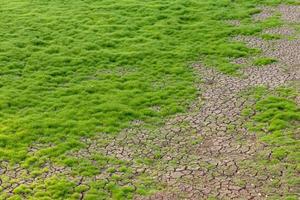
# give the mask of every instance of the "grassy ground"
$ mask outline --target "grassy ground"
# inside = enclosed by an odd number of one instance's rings
[[[151,0],[144,1],[130,0],[74,1],[70,2],[61,0],[45,1],[2,0],[0,10],[0,110],[0,159],[30,167],[33,163],[47,160],[62,155],[71,150],[82,147],[78,138],[101,134],[116,134],[121,130],[129,126],[132,121],[138,119],[151,124],[160,122],[166,117],[179,112],[183,112],[196,95],[194,84],[197,78],[188,64],[199,59],[208,66],[214,67],[225,73],[236,74],[240,66],[230,63],[232,59],[258,53],[257,50],[247,48],[244,44],[231,41],[231,37],[241,34],[247,35],[258,34],[262,29],[280,24],[280,20],[275,16],[263,22],[253,22],[250,17],[259,11],[256,6],[260,3],[275,4],[284,1],[235,0],[182,0],[168,1]],[[28,147],[34,143],[54,145],[41,152],[38,157],[32,157],[28,152]],[[40,187],[46,188],[53,183],[48,191],[64,198],[64,193],[55,193],[62,187],[58,181],[52,180]],[[241,20],[241,26],[237,27],[227,24],[223,20],[237,20]],[[71,183],[60,179],[64,189]],[[130,189],[125,189],[125,198],[130,198]],[[263,59],[256,62],[264,64],[271,61]],[[81,168],[88,169],[88,164],[81,163]]]
[[[137,119],[148,121],[154,121],[168,115],[183,111],[186,104],[195,96],[194,77],[191,69],[187,67],[187,62],[195,60],[201,55],[205,62],[214,66],[225,72],[234,73],[238,66],[229,63],[230,58],[245,56],[252,52],[240,43],[229,42],[229,37],[240,33],[254,34],[266,26],[277,24],[278,20],[272,19],[262,24],[253,25],[249,23],[249,15],[257,12],[255,1],[238,1],[234,3],[226,0],[215,3],[215,1],[150,1],[142,3],[134,0],[114,1],[73,1],[72,4],[60,1],[2,1],[0,26],[1,32],[0,48],[1,85],[1,132],[0,157],[12,160],[25,160],[28,145],[33,142],[52,143],[63,143],[61,151],[65,151],[77,145],[77,138],[98,133],[115,133],[128,126],[130,121]],[[245,25],[239,28],[227,25],[221,20],[238,19],[245,21]],[[154,106],[160,106],[160,112],[150,108]]]
[[[283,197],[271,195],[280,189],[285,199],[297,199],[297,187],[299,186],[300,180],[298,176],[299,170],[300,157],[299,152],[300,148],[299,133],[300,109],[295,102],[295,97],[299,94],[294,88],[285,88],[281,87],[273,91],[269,91],[265,88],[257,88],[252,91],[251,94],[257,101],[253,107],[244,110],[244,114],[251,117],[247,126],[249,130],[256,133],[261,141],[268,145],[266,152],[259,152],[255,161],[256,162],[247,163],[248,167],[253,166],[257,169],[268,170],[274,174],[270,185],[266,186],[265,190],[269,195],[271,199],[279,199]],[[280,188],[281,185],[287,185],[293,189]],[[281,178],[278,174],[283,171],[284,173]]]

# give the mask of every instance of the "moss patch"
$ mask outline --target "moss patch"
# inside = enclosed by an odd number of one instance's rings
[[[268,91],[264,88],[256,88],[252,94],[257,100],[257,102],[253,108],[247,108],[244,113],[245,115],[252,116],[248,125],[248,129],[258,134],[260,140],[268,145],[268,148],[272,154],[266,156],[265,152],[258,153],[255,163],[249,164],[250,165],[256,165],[257,168],[264,168],[274,173],[274,179],[266,188],[266,193],[271,194],[272,189],[284,184],[290,190],[283,190],[280,192],[286,196],[291,196],[296,195],[296,190],[297,186],[300,182],[300,180],[297,175],[299,173],[300,155],[299,127],[300,123],[300,108],[293,100],[297,94],[295,90],[288,88],[280,88],[273,91]],[[277,179],[280,171],[283,173],[283,177]]]
[[[273,58],[261,57],[263,58],[258,58],[254,60],[253,64],[257,66],[262,66],[270,64],[277,62],[277,60]]]

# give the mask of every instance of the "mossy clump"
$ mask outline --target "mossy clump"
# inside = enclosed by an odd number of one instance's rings
[[[296,176],[299,172],[300,158],[299,124],[300,126],[300,108],[294,100],[298,92],[291,88],[284,88],[282,87],[270,92],[266,89],[261,88],[254,90],[253,97],[257,98],[257,103],[251,108],[247,108],[245,113],[252,117],[250,117],[250,122],[248,125],[248,129],[258,134],[260,140],[268,145],[268,147],[271,152],[269,156],[265,155],[265,152],[261,152],[257,157],[254,165],[264,167],[268,170],[276,172],[284,170],[284,175],[278,184],[284,184],[295,189],[300,182],[300,179]],[[287,191],[284,194],[292,197],[294,194]]]
[[[258,58],[254,60],[253,64],[256,66],[262,66],[271,64],[277,62],[277,60],[273,58],[263,57],[259,58]]]

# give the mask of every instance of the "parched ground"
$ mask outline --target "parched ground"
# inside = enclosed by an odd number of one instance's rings
[[[80,176],[72,172],[71,167],[59,166],[50,162],[42,166],[43,170],[37,171],[35,176],[29,176],[30,172],[26,169],[17,165],[12,166],[5,162],[0,163],[0,184],[2,193],[6,194],[5,198],[13,197],[17,193],[19,199],[26,199],[27,195],[35,192],[46,193],[51,189],[51,183],[56,181],[55,177],[64,177],[66,181],[63,185],[65,193],[75,193],[69,198],[78,199],[99,199],[106,198],[107,190],[116,191],[120,189],[110,185],[112,180],[125,190],[108,193],[110,198],[117,199],[123,193],[135,191],[133,195],[126,198],[157,200],[162,199],[174,200],[179,199],[284,199],[300,199],[299,179],[291,182],[292,178],[300,177],[298,160],[299,151],[299,109],[294,109],[293,105],[299,108],[300,52],[300,35],[299,31],[300,15],[300,6],[281,6],[274,8],[264,7],[261,13],[254,15],[255,20],[265,20],[279,11],[285,24],[275,29],[266,30],[262,33],[266,38],[258,36],[240,36],[232,39],[247,43],[248,47],[261,49],[261,54],[257,57],[232,60],[243,67],[236,76],[226,75],[212,68],[206,67],[199,63],[194,63],[193,66],[202,81],[197,85],[200,95],[191,107],[188,112],[171,118],[160,128],[145,127],[141,121],[134,121],[131,128],[126,129],[116,136],[103,135],[82,139],[86,146],[78,150],[71,151],[68,156],[78,158],[95,165],[103,165],[101,172],[90,176]],[[277,102],[287,101],[290,105],[286,108],[295,112],[289,118],[295,119],[288,127],[268,128],[269,121],[261,121],[266,126],[261,126],[258,116],[262,111],[258,104],[269,97],[273,98],[278,97],[283,98]],[[283,156],[276,157],[274,148],[281,145],[260,139],[263,134],[273,134],[273,131],[292,132],[295,141],[291,142],[295,147],[294,152],[285,152]],[[40,147],[33,144],[30,151],[33,156]],[[298,152],[294,160],[284,157]],[[92,168],[86,169],[84,163],[76,163],[76,165],[82,164],[82,170],[95,170]],[[230,21],[233,25],[240,26],[239,21]],[[281,111],[287,107],[280,106]],[[256,126],[262,129],[255,131]],[[262,90],[263,94],[256,91]],[[262,104],[266,107],[270,104]],[[152,109],[161,109],[157,107]]]

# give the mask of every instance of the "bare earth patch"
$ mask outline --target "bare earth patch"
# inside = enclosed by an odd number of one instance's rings
[[[298,6],[293,6],[281,5],[280,7],[279,5],[279,10],[282,15],[283,20],[284,20],[289,23],[299,23],[300,17],[300,7]]]
[[[268,34],[273,34],[283,36],[293,36],[295,34],[295,30],[287,26],[282,26],[284,27],[279,27],[271,29],[270,29],[263,31],[263,33]]]
[[[254,20],[258,21],[262,21],[268,19],[268,18],[273,16],[274,15],[275,9],[271,7],[262,7],[260,8],[261,12],[259,13],[254,15],[253,18]]]

